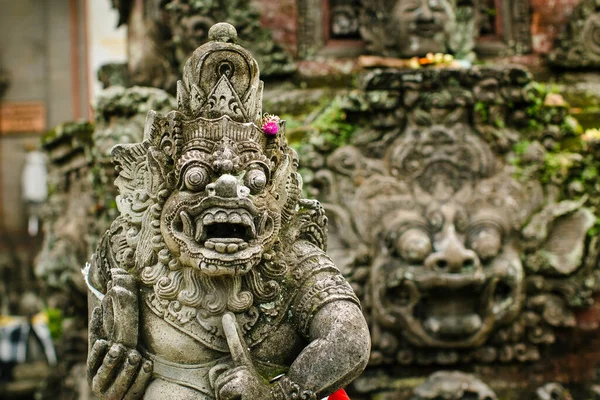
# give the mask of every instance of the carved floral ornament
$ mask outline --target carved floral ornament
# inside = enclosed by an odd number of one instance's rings
[[[430,70],[421,72],[389,70],[374,71],[363,78],[364,88],[344,98],[348,121],[359,126],[348,145],[337,148],[313,144],[301,156],[310,167],[304,176],[309,192],[321,199],[330,221],[329,252],[360,296],[369,320],[373,342],[370,365],[451,364],[470,362],[521,362],[538,360],[542,349],[554,342],[557,329],[575,326],[575,311],[592,303],[592,292],[597,290],[598,238],[586,235],[597,219],[584,197],[557,196],[557,188],[536,179],[518,179],[516,164],[506,162],[516,155],[511,151],[530,122],[527,112],[535,86],[526,72],[520,69],[476,69],[468,70]],[[556,127],[558,141],[565,117],[556,110],[539,110],[549,120],[536,131],[541,143]],[[533,144],[526,157],[535,157]],[[546,145],[551,149],[554,140],[547,140]]]
[[[164,116],[151,111],[148,115],[143,142],[116,146],[111,153],[119,174],[115,182],[120,191],[117,201],[119,213],[101,242],[86,276],[91,292],[90,351],[87,376],[94,392],[102,398],[180,398],[221,399],[314,399],[324,397],[350,382],[366,366],[370,337],[355,294],[323,250],[326,246],[325,215],[320,203],[302,198],[296,153],[285,143],[285,121],[262,113],[262,87],[257,64],[248,51],[234,43],[237,34],[232,25],[221,23],[210,28],[210,42],[198,48],[186,63],[182,81],[178,81],[178,109]]]

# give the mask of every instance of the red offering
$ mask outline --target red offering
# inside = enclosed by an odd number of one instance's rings
[[[340,390],[334,393],[328,397],[328,400],[351,400],[343,389],[340,389]]]

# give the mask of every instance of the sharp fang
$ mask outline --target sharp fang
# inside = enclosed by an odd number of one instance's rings
[[[196,230],[194,238],[197,241],[195,242],[199,242],[203,239],[204,233],[204,226],[200,218],[199,217],[196,221]]]
[[[180,213],[180,217],[182,222],[183,228],[183,232],[186,236],[193,237],[194,237],[194,228],[192,227],[192,223],[190,217],[185,211],[181,211]]]

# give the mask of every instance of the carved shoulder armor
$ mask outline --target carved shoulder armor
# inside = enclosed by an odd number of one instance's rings
[[[352,288],[325,252],[314,245],[305,241],[299,241],[293,248],[291,257],[296,257],[297,261],[292,271],[293,278],[297,283],[298,290],[292,304],[294,312],[294,323],[298,328],[299,333],[308,338],[310,324],[315,314],[325,305],[334,301],[351,301],[360,307],[360,303]]]

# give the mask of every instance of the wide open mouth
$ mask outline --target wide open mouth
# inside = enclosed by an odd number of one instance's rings
[[[181,232],[198,245],[210,250],[225,254],[232,254],[247,249],[255,240],[257,236],[257,231],[253,216],[247,210],[240,208],[230,209],[219,207],[213,207],[202,212],[194,218],[187,211],[180,211],[179,216],[179,221],[175,220],[174,225],[175,230]]]
[[[513,303],[514,297],[514,288],[506,282],[494,277],[482,278],[477,278],[473,275],[458,276],[454,274],[445,274],[441,277],[439,273],[434,277],[418,277],[413,281],[405,281],[394,287],[387,287],[385,303],[394,310],[394,314],[401,316],[407,321],[416,321],[417,325],[408,324],[407,328],[420,337],[424,334],[439,343],[450,343],[454,344],[467,343],[484,332],[497,320],[499,315]]]

